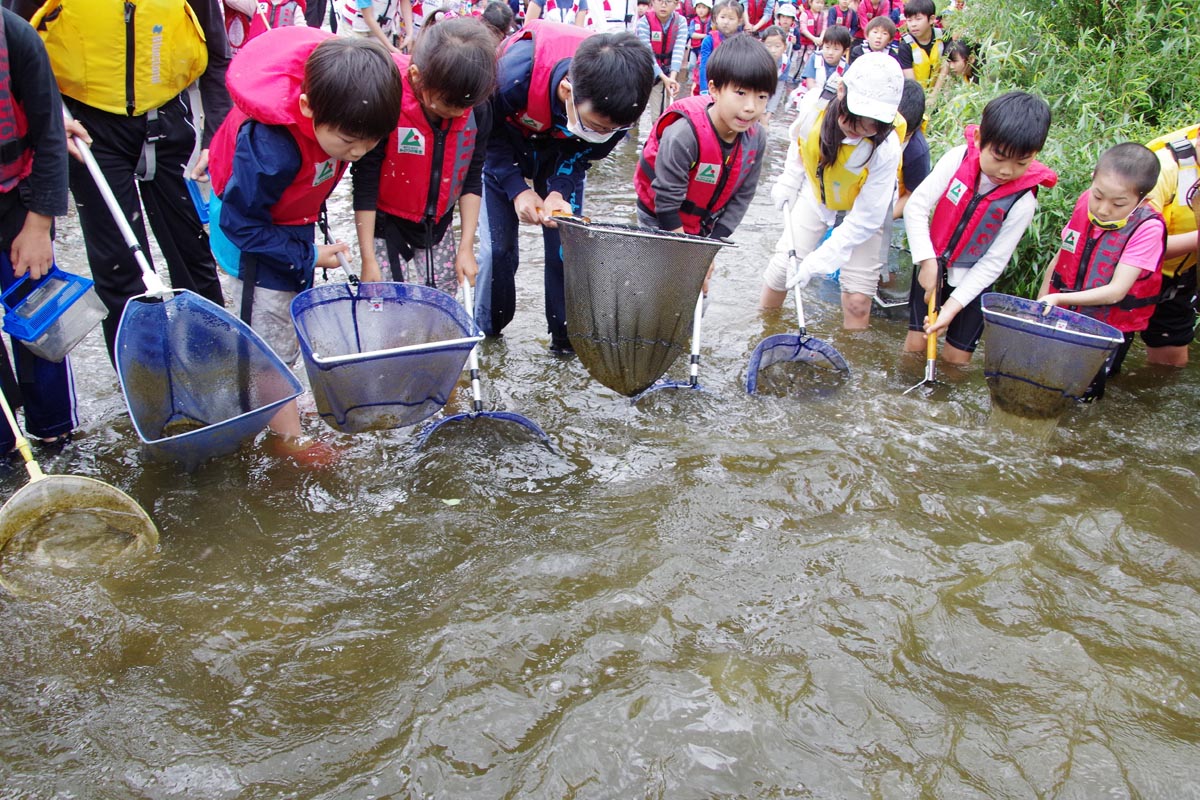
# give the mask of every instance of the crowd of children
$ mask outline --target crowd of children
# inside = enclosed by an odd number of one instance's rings
[[[222,28],[218,0],[181,0],[167,40],[177,72],[141,106],[126,108],[89,83],[101,75],[65,44],[78,28],[59,27],[88,13],[102,0],[62,0],[62,10],[36,34],[17,14],[3,12],[1,68],[19,59],[23,70],[0,69],[0,114],[19,135],[5,141],[0,169],[0,284],[45,273],[52,258],[52,217],[63,213],[68,171],[97,285],[111,312],[105,330],[109,347],[124,304],[140,287],[135,266],[102,217],[90,176],[67,158],[57,96],[81,119],[68,127],[102,156],[132,219],[140,196],[176,284],[223,303],[214,263],[231,276],[232,307],[290,364],[299,354],[289,309],[293,296],[311,286],[315,268],[336,266],[346,243],[316,243],[314,223],[334,186],[353,163],[353,201],[363,280],[408,280],[454,293],[463,282],[477,284],[474,315],[484,333],[499,337],[516,312],[519,225],[539,225],[543,240],[546,325],[553,353],[570,353],[556,213],[583,214],[586,174],[649,112],[634,184],[640,225],[703,236],[728,237],[736,231],[764,172],[776,174],[770,198],[792,221],[763,274],[762,307],[778,307],[789,289],[837,272],[846,329],[863,329],[882,279],[893,219],[903,218],[913,261],[907,350],[923,350],[928,336],[946,335],[945,360],[967,364],[983,330],[980,296],[996,283],[1036,211],[1038,190],[1055,186],[1055,172],[1036,160],[1050,129],[1050,109],[1044,100],[1015,90],[988,102],[981,119],[933,167],[923,130],[926,104],[950,74],[972,81],[976,64],[972,50],[939,30],[932,0],[808,0],[797,5],[773,0],[653,0],[616,10],[592,0],[531,0],[523,10],[498,0],[421,8],[407,0],[343,0],[343,36],[304,26],[304,0],[226,1]],[[1102,318],[1126,334],[1125,345],[1092,386],[1098,398],[1139,331],[1154,363],[1185,365],[1196,318],[1197,125],[1143,145],[1124,143],[1104,152],[1062,235],[1062,246],[1047,268],[1040,299]],[[0,380],[14,402],[23,394],[29,433],[48,442],[69,434],[75,420],[68,365],[42,362],[14,343],[17,379],[0,363]],[[206,234],[177,187],[195,140],[183,88],[200,76],[208,116],[192,175],[211,175],[210,227]],[[306,437],[294,402],[272,419],[278,452],[319,462],[323,451]],[[765,164],[768,125],[794,91],[797,107],[782,165]],[[238,53],[227,72],[220,45],[225,33]],[[619,23],[604,33],[587,29],[600,14]],[[800,256],[789,275],[789,250]]]

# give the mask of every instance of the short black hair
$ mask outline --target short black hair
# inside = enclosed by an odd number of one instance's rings
[[[486,24],[477,18],[468,16],[444,19],[435,25],[424,27],[416,42],[411,61],[418,68],[421,87],[446,103],[459,108],[473,107],[487,100],[496,86],[497,62],[496,40]]]
[[[889,37],[894,38],[897,31],[897,27],[894,21],[890,17],[883,15],[872,18],[868,23],[865,29],[868,34],[872,31],[879,28],[883,28],[888,31]]]
[[[846,50],[850,49],[853,39],[851,32],[847,27],[839,25],[830,25],[826,29],[821,43],[828,43],[841,45]]]
[[[485,7],[481,16],[482,21],[499,34],[500,40],[510,35],[515,18],[514,13],[508,3],[501,0],[492,0]]]
[[[1139,196],[1143,198],[1153,189],[1158,180],[1161,167],[1159,160],[1155,153],[1140,143],[1126,142],[1111,147],[1102,153],[1093,172],[1093,177],[1102,172],[1109,174],[1134,188]]]
[[[1035,155],[1044,147],[1051,123],[1051,112],[1047,103],[1040,98],[1023,91],[1010,91],[990,101],[983,110],[979,131],[980,147],[991,146],[999,156],[1010,158],[1023,158]]]
[[[652,51],[631,32],[594,34],[580,42],[567,71],[576,104],[590,103],[594,113],[603,116],[617,126],[631,125],[637,122],[647,103],[654,80]]]
[[[924,89],[921,83],[913,78],[905,78],[901,98],[898,108],[898,112],[905,120],[907,128],[906,132],[909,137],[917,131],[923,120],[926,107],[926,99]]]
[[[744,9],[741,3],[736,0],[719,0],[711,9],[712,13],[711,16],[715,19],[719,11],[726,8],[730,8],[737,14],[740,20],[744,20]]]
[[[738,33],[726,40],[712,53],[706,68],[706,77],[717,89],[729,86],[742,88],[755,92],[775,93],[778,82],[779,68],[763,43],[752,34]],[[782,30],[776,27],[775,30],[782,34]]]
[[[907,0],[904,5],[904,13],[905,17],[918,16],[918,15],[930,18],[934,17],[936,10],[933,0]]]
[[[301,90],[305,95],[312,113],[314,125],[328,126],[350,137],[377,140],[384,138],[394,129],[399,118],[402,92],[400,72],[386,48],[378,41],[356,37],[332,37],[321,42],[306,59]]]
[[[787,34],[781,26],[773,24],[761,30],[758,35],[761,41],[765,42],[765,40],[771,36],[778,36],[786,42]],[[715,55],[715,50],[713,54]]]

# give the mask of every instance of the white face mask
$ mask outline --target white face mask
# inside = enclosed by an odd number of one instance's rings
[[[604,143],[621,131],[600,132],[594,131],[585,127],[580,120],[572,92],[570,102],[567,106],[567,129],[570,134],[589,143]]]

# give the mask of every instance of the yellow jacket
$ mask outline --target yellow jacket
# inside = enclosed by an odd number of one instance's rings
[[[91,107],[118,114],[141,115],[170,101],[201,75],[207,66],[207,53],[203,31],[186,0],[48,0],[30,20],[44,41],[61,93]]]
[[[927,90],[932,89],[940,70],[941,57],[944,47],[941,29],[933,28],[933,45],[931,50],[928,54],[919,44],[913,35],[906,32],[901,38],[901,46],[911,47],[912,57],[912,66],[914,78]]]
[[[819,110],[807,131],[799,130],[797,139],[800,151],[801,162],[819,200],[829,209],[835,211],[847,211],[852,208],[856,198],[869,173],[866,167],[874,150],[874,145],[865,138],[854,144],[841,144],[834,165],[820,168],[820,139],[823,120],[827,107],[827,103]],[[893,126],[901,142],[906,132],[906,121],[897,113]]]
[[[1188,139],[1200,150],[1200,124],[1164,134],[1146,145],[1157,154],[1160,162],[1160,177],[1148,196],[1150,202],[1161,211],[1166,222],[1168,236],[1197,231],[1196,217],[1188,203],[1188,195],[1198,176],[1192,174],[1186,186],[1180,186],[1180,167],[1169,145],[1173,142]],[[1195,251],[1166,261],[1163,266],[1163,275],[1172,276],[1194,267],[1197,261]]]

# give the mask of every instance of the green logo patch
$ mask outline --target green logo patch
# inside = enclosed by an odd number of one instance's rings
[[[1076,252],[1081,235],[1079,232],[1069,228],[1063,231],[1062,240],[1062,249],[1073,254]]]
[[[696,175],[696,180],[702,183],[713,184],[717,183],[720,175],[721,167],[720,163],[699,163]]]
[[[957,179],[953,179],[950,184],[946,193],[946,197],[952,204],[957,205],[967,190],[967,186]]]
[[[397,129],[397,152],[402,154],[425,155],[425,138],[417,129],[402,127]]]
[[[324,161],[314,164],[314,176],[312,185],[315,187],[334,178],[336,174],[335,165],[337,160],[331,158]]]

